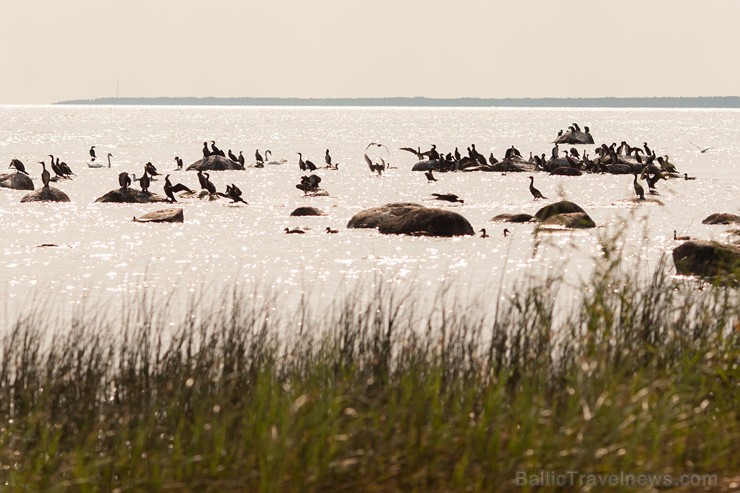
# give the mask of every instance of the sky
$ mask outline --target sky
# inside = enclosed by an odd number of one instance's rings
[[[4,5],[0,23],[1,70],[0,75],[0,104],[44,104],[65,100],[116,96],[129,97],[374,97],[417,96],[451,98],[706,96],[740,95],[740,0],[571,0],[239,0],[211,0],[203,3],[189,0],[10,0]]]

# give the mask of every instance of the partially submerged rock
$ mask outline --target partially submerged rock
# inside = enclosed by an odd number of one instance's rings
[[[56,188],[50,187],[43,187],[26,195],[21,199],[21,203],[32,202],[70,202],[70,198],[62,191]]]
[[[184,214],[182,208],[170,208],[168,209],[164,209],[148,213],[138,218],[134,217],[132,221],[142,223],[150,222],[157,223],[165,222],[172,223],[180,223],[184,222]]]
[[[18,190],[34,190],[33,180],[28,175],[19,172],[12,173],[0,174],[0,188],[8,188]]]
[[[203,158],[193,163],[187,167],[188,171],[192,170],[211,171],[238,170],[243,170],[245,169],[243,165],[226,157],[218,155],[212,155],[205,158]]]
[[[349,221],[347,225],[348,228],[377,228],[383,222],[396,217],[401,216],[413,210],[420,208],[424,208],[424,206],[413,203],[391,203],[361,211],[355,214]]]
[[[461,215],[452,211],[440,209],[423,207],[413,209],[402,215],[390,218],[379,225],[378,231],[383,234],[405,234],[448,237],[452,236],[475,235],[472,225]]]
[[[740,224],[740,215],[737,215],[729,213],[714,213],[709,216],[702,221],[703,224],[717,225]]]
[[[595,144],[593,139],[592,134],[581,131],[573,131],[569,130],[555,139],[554,143],[561,144]]]
[[[581,207],[574,203],[569,201],[560,201],[546,206],[537,211],[535,215],[536,219],[543,221],[553,216],[561,214],[580,213],[586,213]]]
[[[693,275],[712,278],[717,277],[729,277],[740,280],[740,247],[738,246],[711,241],[691,240],[683,243],[673,250],[672,255],[678,273],[684,275]]]
[[[130,188],[121,188],[116,190],[113,190],[98,198],[95,202],[108,203],[142,203],[163,202],[167,202],[166,198],[156,194],[148,192],[144,192]]]
[[[326,216],[325,212],[317,208],[308,206],[302,206],[304,207],[299,207],[294,210],[289,216]]]
[[[521,213],[519,214],[500,214],[493,217],[490,221],[500,222],[521,223],[528,222],[534,219],[534,216],[529,214]]]
[[[568,176],[581,176],[582,172],[578,169],[570,166],[561,166],[550,172],[551,175]]]
[[[542,222],[539,227],[545,229],[551,228],[568,229],[586,229],[596,227],[596,225],[589,215],[584,212],[577,212],[573,213],[567,213],[554,215],[549,217]]]

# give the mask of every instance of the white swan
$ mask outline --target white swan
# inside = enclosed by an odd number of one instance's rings
[[[89,168],[102,168],[105,166],[101,163],[94,163],[88,162],[87,164]],[[110,153],[107,154],[108,162],[108,168],[111,168],[111,159],[110,159],[113,155]]]

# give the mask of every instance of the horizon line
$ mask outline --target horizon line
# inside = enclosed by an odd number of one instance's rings
[[[421,96],[329,98],[270,97],[233,97],[158,96],[154,97],[105,97],[86,99],[75,99],[56,102],[51,105],[89,105],[94,104],[117,105],[214,105],[253,106],[437,106],[484,107],[488,106],[537,107],[641,107],[666,108],[671,107],[716,108],[740,108],[740,96],[658,96],[636,97],[562,97],[490,98],[469,97],[449,98],[433,98]]]

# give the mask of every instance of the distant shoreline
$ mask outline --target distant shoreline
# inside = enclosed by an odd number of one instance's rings
[[[211,106],[294,106],[405,107],[561,107],[584,108],[740,108],[740,96],[725,96],[721,97],[652,97],[630,98],[516,98],[487,99],[481,98],[453,98],[449,99],[417,97],[371,98],[278,98],[244,97],[225,98],[209,97],[113,97],[69,100],[53,103],[59,105],[188,105]]]

